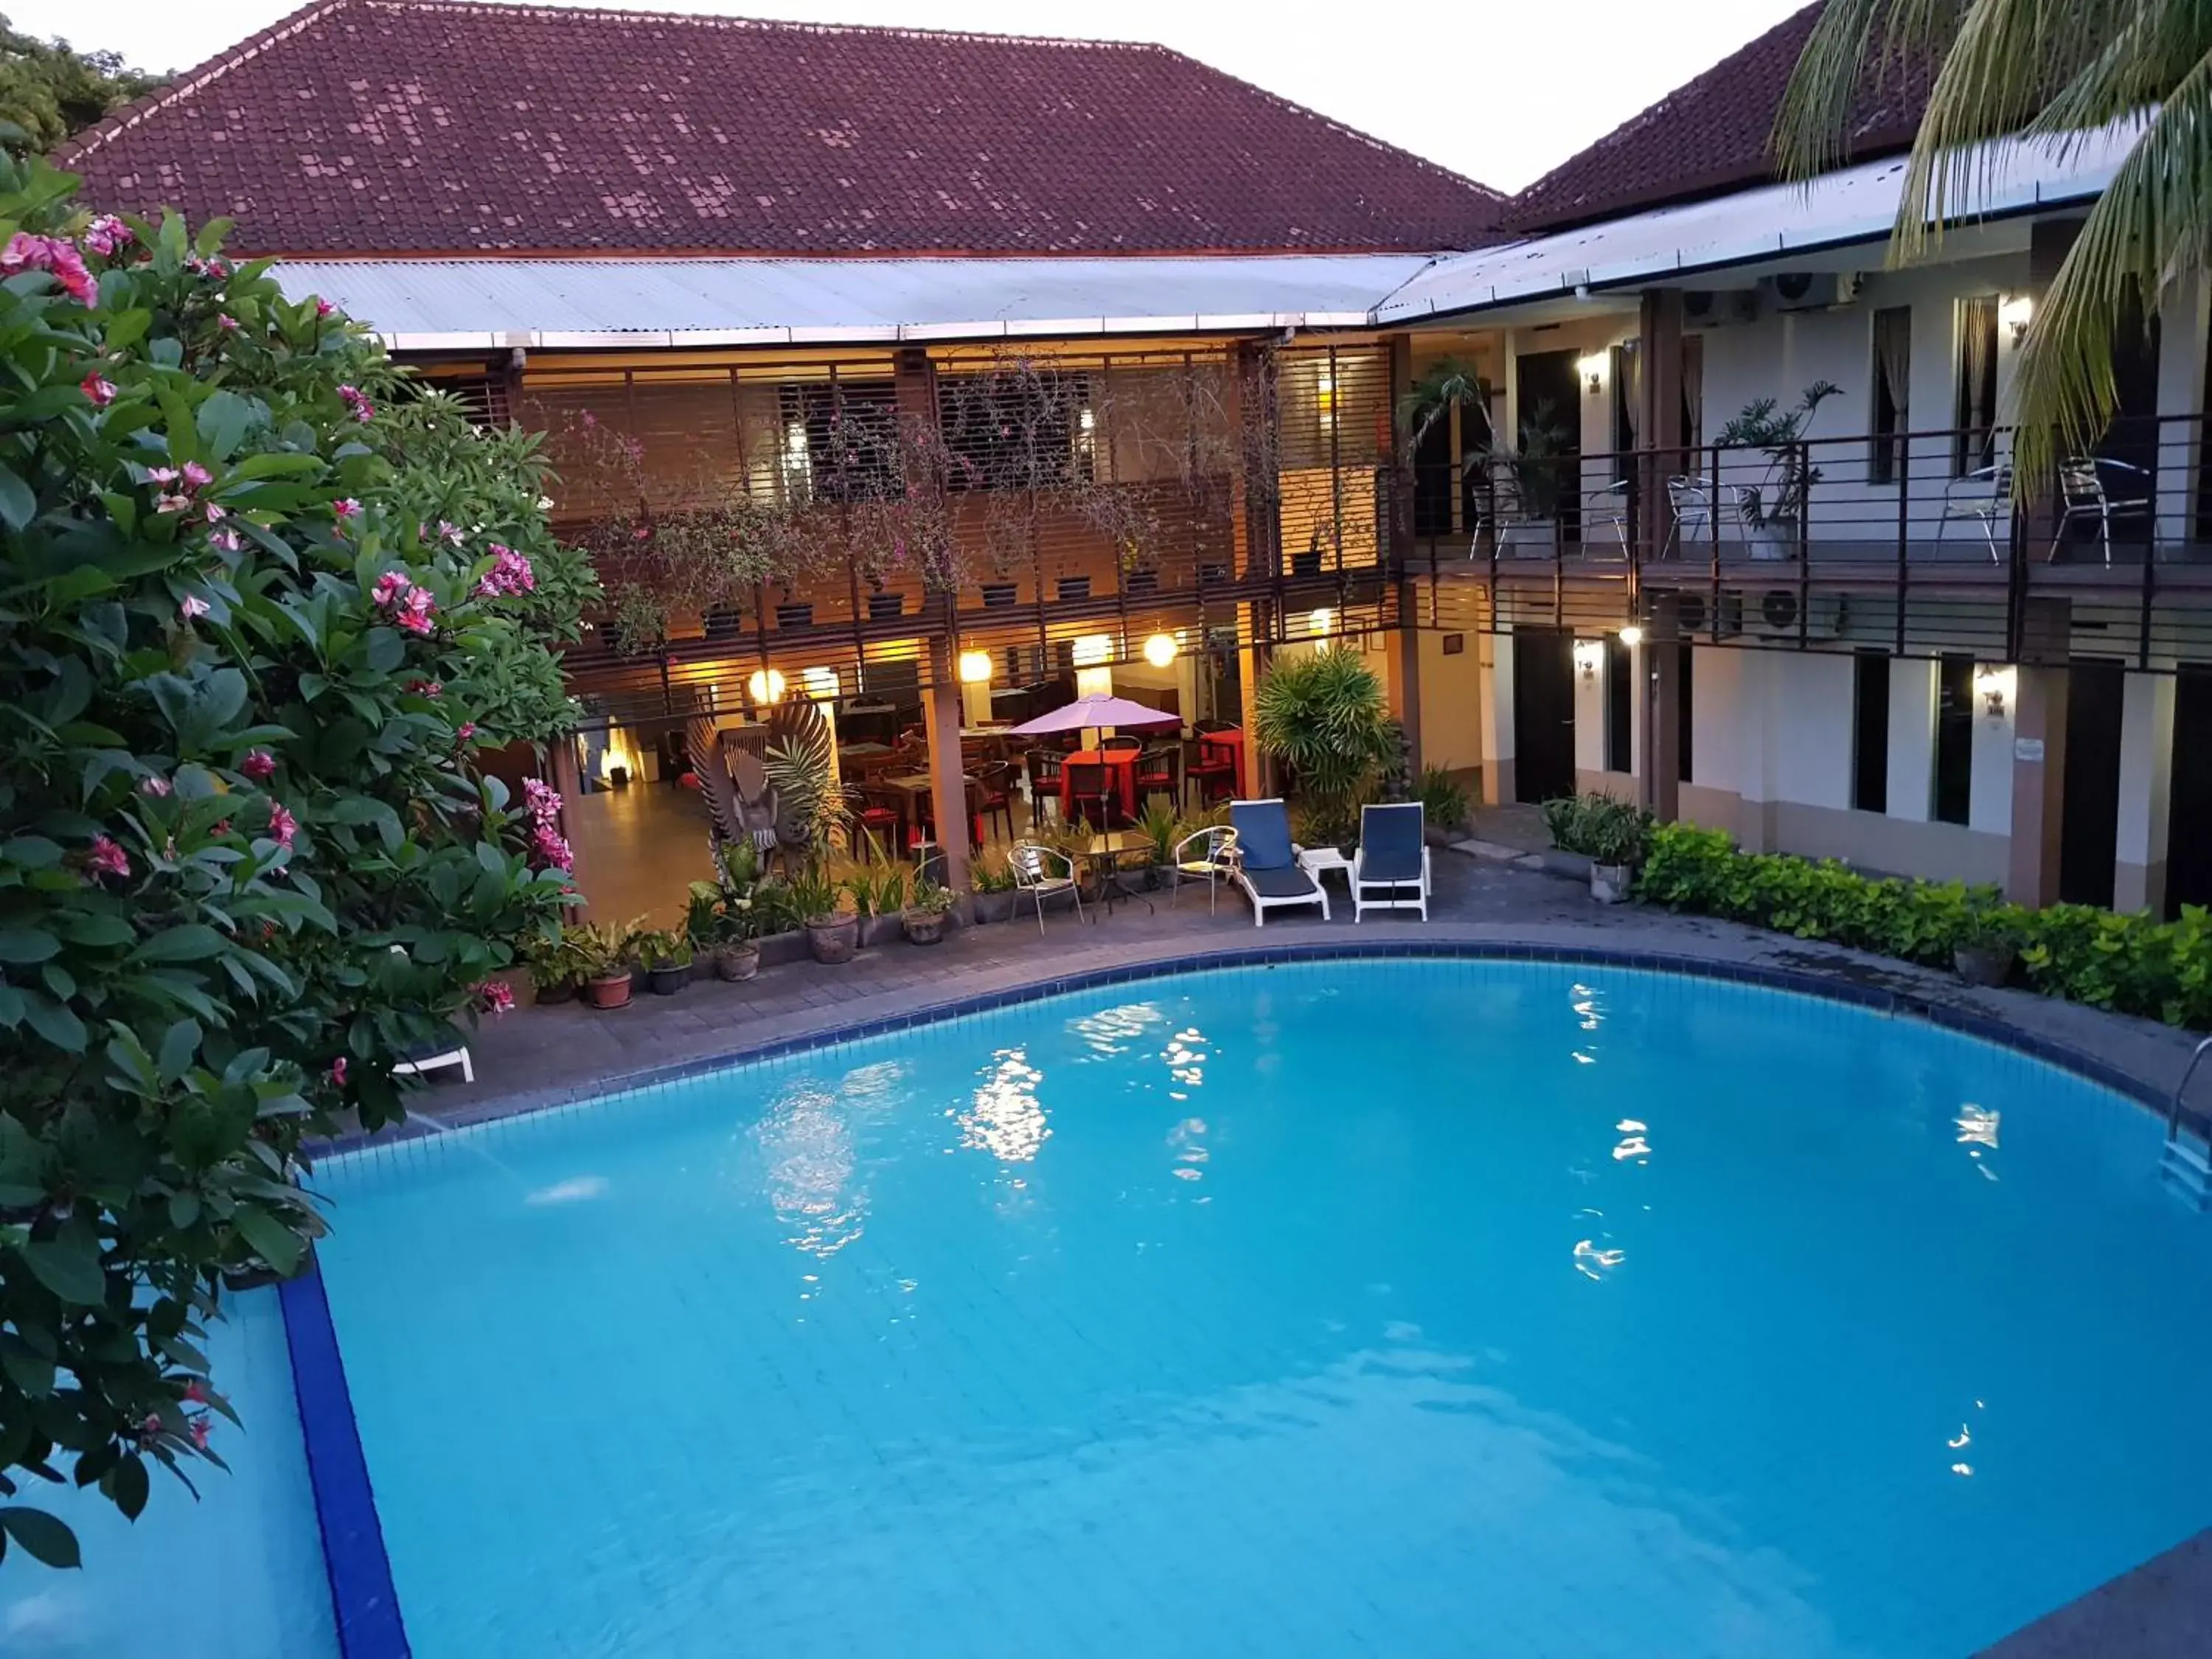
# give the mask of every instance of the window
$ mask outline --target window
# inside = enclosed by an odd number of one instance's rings
[[[1634,674],[1632,649],[1614,636],[1607,636],[1605,647],[1605,765],[1607,771],[1624,774],[1632,771],[1632,756]]]
[[[1015,370],[1002,374],[944,377],[939,381],[939,413],[948,460],[947,485],[952,490],[1049,489],[1091,478],[1096,447],[1096,414],[1091,406],[1087,376],[1043,371]]]
[[[1678,782],[1693,782],[1692,750],[1694,646],[1686,641],[1678,645],[1679,658],[1678,741]]]
[[[878,498],[897,493],[900,484],[896,393],[891,381],[830,382],[787,384],[781,388],[780,404],[784,435],[781,475],[787,497],[837,501]]]
[[[1971,656],[1946,656],[1939,663],[1934,790],[1934,816],[1936,821],[1964,825],[1970,822],[1973,731],[1975,662]]]
[[[1961,301],[1958,308],[1958,330],[1953,463],[1954,476],[1962,476],[1993,464],[1995,450],[1995,422],[1996,405],[1997,297],[1992,294]]]
[[[1873,314],[1872,358],[1873,402],[1869,479],[1876,483],[1893,483],[1905,471],[1905,434],[1909,430],[1909,377],[1911,356],[1911,308],[1899,307],[1878,309]]]
[[[1887,653],[1862,651],[1854,658],[1852,786],[1851,806],[1857,811],[1878,813],[1887,812],[1890,660]]]

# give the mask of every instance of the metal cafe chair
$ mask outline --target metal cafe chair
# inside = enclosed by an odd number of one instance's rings
[[[2070,526],[2081,521],[2095,520],[2106,567],[2112,565],[2112,526],[2114,516],[2148,515],[2152,507],[2150,473],[2138,465],[2094,456],[2075,456],[2062,461],[2058,469],[2062,507],[2045,562],[2054,561]],[[2106,474],[2118,475],[2108,486]]]
[[[1959,520],[1977,521],[1982,526],[1992,563],[2002,563],[1995,532],[1999,522],[2009,528],[2013,516],[2013,471],[2009,463],[1998,463],[1968,471],[1947,483],[1936,538],[1940,548],[1949,523]]]
[[[1658,556],[1663,557],[1697,540],[1709,538],[1714,534],[1717,511],[1724,507],[1739,525],[1742,522],[1741,510],[1748,491],[1745,487],[1723,483],[1717,486],[1719,493],[1717,505],[1716,487],[1711,481],[1680,474],[1666,481],[1672,521]]]
[[[1210,914],[1217,908],[1218,885],[1233,878],[1237,832],[1226,824],[1208,826],[1182,838],[1174,846],[1170,867],[1170,908],[1176,908],[1181,887],[1186,880],[1203,880],[1208,887]]]
[[[1009,868],[1014,878],[1018,895],[1025,892],[1033,896],[1040,932],[1043,935],[1043,904],[1046,898],[1065,892],[1073,898],[1079,922],[1083,919],[1080,892],[1074,860],[1069,854],[1033,842],[1023,841],[1015,842],[1009,853]]]

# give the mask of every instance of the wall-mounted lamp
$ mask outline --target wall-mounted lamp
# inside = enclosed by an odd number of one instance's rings
[[[1617,636],[1622,645],[1632,649],[1642,643],[1644,637],[1644,631],[1639,625],[1631,624],[1619,630]]]
[[[1577,639],[1573,645],[1573,661],[1585,683],[1594,682],[1603,662],[1605,647],[1601,640]]]
[[[1335,616],[1333,609],[1323,607],[1316,609],[1310,613],[1308,620],[1310,635],[1318,640],[1325,640],[1334,631]]]
[[[780,701],[783,696],[786,682],[781,672],[773,669],[755,670],[747,682],[747,690],[753,702],[760,706],[770,706]]]
[[[957,663],[958,678],[963,684],[986,684],[992,678],[993,661],[989,652],[980,650],[969,650],[961,653]]]
[[[1175,661],[1178,648],[1176,640],[1167,633],[1156,633],[1146,640],[1143,647],[1143,655],[1147,663],[1157,668],[1166,668]]]
[[[1577,369],[1584,380],[1588,394],[1595,397],[1602,392],[1605,377],[1609,367],[1609,358],[1606,353],[1600,352],[1584,356],[1578,360]]]
[[[1991,718],[2002,718],[2015,685],[2015,671],[2009,666],[1983,667],[1978,672],[1974,684],[1976,693],[1984,699],[1987,714]]]
[[[2031,297],[2024,295],[2016,295],[2005,298],[2000,304],[1998,316],[2000,322],[2009,328],[2015,347],[2021,343],[2031,323],[2033,313],[2033,302]]]

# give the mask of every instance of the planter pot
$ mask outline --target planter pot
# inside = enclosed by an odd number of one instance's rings
[[[1961,945],[1954,947],[1954,965],[1960,979],[1969,985],[1993,988],[2002,986],[2009,975],[2016,953],[2009,945]]]
[[[898,942],[904,935],[902,914],[863,918],[859,924],[858,943],[864,948],[873,948]]]
[[[716,977],[725,981],[738,982],[750,980],[757,975],[760,967],[761,955],[757,944],[748,942],[726,946],[717,951],[713,957],[713,968]]]
[[[935,945],[941,942],[947,921],[947,914],[940,912],[933,913],[910,909],[903,912],[900,919],[906,940],[918,945]]]
[[[672,996],[688,983],[691,976],[691,963],[687,962],[679,965],[658,966],[647,970],[648,989],[655,995]]]
[[[1752,556],[1755,560],[1785,561],[1795,558],[1796,547],[1796,528],[1794,523],[1778,521],[1746,528]]]
[[[1498,545],[1502,556],[1551,557],[1558,547],[1557,525],[1553,520],[1541,520],[1503,525],[1498,532]]]
[[[1016,895],[1012,890],[993,891],[977,891],[972,896],[973,919],[976,924],[994,924],[1006,921],[1012,917]]]
[[[542,1006],[568,1002],[575,1000],[579,993],[579,987],[573,982],[561,981],[538,985],[534,991],[534,1000]]]
[[[598,1009],[609,1010],[627,1006],[631,1000],[633,975],[628,969],[618,973],[596,977],[588,981],[585,988],[586,999],[592,1006]]]
[[[1593,861],[1589,867],[1589,886],[1592,897],[1601,903],[1615,904],[1626,901],[1629,896],[1633,873],[1632,866],[1603,865]]]
[[[852,962],[859,946],[860,919],[855,915],[842,915],[808,919],[804,927],[809,948],[816,963],[832,965]]]

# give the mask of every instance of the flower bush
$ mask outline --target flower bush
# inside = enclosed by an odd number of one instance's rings
[[[482,745],[550,738],[571,719],[548,646],[574,635],[592,573],[546,532],[530,441],[477,433],[447,399],[416,398],[368,336],[318,301],[289,301],[260,267],[228,264],[215,232],[75,213],[65,176],[0,160],[0,1540],[55,1565],[77,1559],[65,1528],[15,1495],[27,1477],[94,1485],[133,1516],[149,1501],[149,1468],[210,1455],[210,1414],[229,1416],[199,1342],[228,1273],[295,1270],[323,1222],[298,1179],[301,1139],[351,1113],[372,1129],[403,1115],[392,1065],[458,1017],[510,1000],[498,976],[524,940],[551,930],[567,898],[566,857],[543,797],[519,813],[471,759]]]
[[[1675,823],[1656,828],[1638,896],[1680,909],[1716,915],[1933,966],[1948,966],[1959,945],[2016,941],[2021,969],[2030,987],[2067,1000],[2197,1029],[2212,1028],[2212,919],[2203,908],[2190,907],[2172,923],[2074,904],[2033,909],[2004,903],[1990,888],[1863,876],[1836,862],[1738,852],[1726,833]]]

